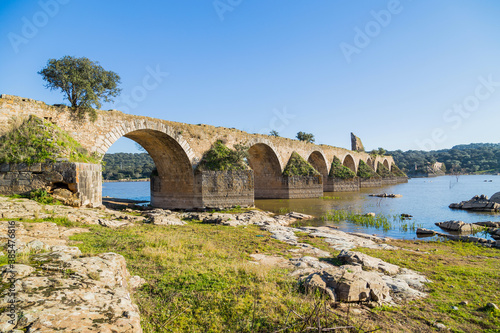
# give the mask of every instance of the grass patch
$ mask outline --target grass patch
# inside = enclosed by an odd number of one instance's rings
[[[367,227],[371,227],[385,230],[383,231],[395,230],[397,227],[401,231],[405,232],[410,231],[414,231],[422,225],[412,220],[403,219],[400,215],[388,215],[380,214],[373,216],[369,216],[356,212],[341,210],[332,210],[320,216],[323,221],[331,221],[335,222],[348,221],[355,224]]]
[[[0,220],[7,221],[16,221],[28,223],[29,223],[52,222],[59,226],[70,228],[84,226],[83,224],[78,222],[74,222],[70,220],[66,217],[49,217],[45,218],[35,218],[31,219],[15,218],[1,218]],[[85,227],[87,227],[86,224]]]
[[[55,162],[59,158],[66,158],[70,162],[100,163],[98,156],[92,155],[66,132],[50,122],[31,115],[28,119],[18,126],[13,127],[10,131],[0,138],[0,163],[25,163],[29,165],[34,163],[51,162]]]
[[[210,210],[209,213],[221,213],[236,214],[243,213],[254,210],[259,210],[258,208],[252,207],[242,207],[238,205],[229,209],[219,210]]]

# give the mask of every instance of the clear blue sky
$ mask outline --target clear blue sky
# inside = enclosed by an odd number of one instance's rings
[[[104,105],[103,109],[119,109],[129,113],[194,124],[200,123],[237,128],[250,132],[266,132],[275,128],[282,136],[293,138],[299,130],[314,133],[316,142],[350,148],[350,131],[361,137],[367,149],[382,147],[392,150],[447,148],[457,144],[475,142],[499,142],[500,98],[500,2],[496,0],[387,1],[321,0],[286,1],[282,0],[142,1],[111,0],[107,1],[46,0],[36,1],[2,0],[0,6],[0,92],[42,100],[50,104],[63,102],[62,93],[47,90],[38,71],[45,66],[48,59],[67,55],[88,57],[122,76],[122,95],[130,99]],[[134,145],[120,139],[109,151],[135,151]],[[149,72],[158,72],[155,79]]]

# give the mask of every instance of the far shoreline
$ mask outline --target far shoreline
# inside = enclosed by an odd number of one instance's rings
[[[144,178],[142,179],[129,179],[111,180],[102,180],[103,183],[120,182],[149,182],[150,180],[150,178]]]

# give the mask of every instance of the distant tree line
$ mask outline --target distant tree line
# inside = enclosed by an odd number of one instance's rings
[[[450,149],[446,149],[427,152],[423,151],[410,150],[404,152],[400,150],[386,152],[393,157],[397,166],[410,176],[419,171],[426,170],[428,166],[438,162],[444,163],[446,169],[446,173],[450,174],[457,173],[500,173],[500,144],[484,143],[472,143],[474,144],[460,145],[455,146]]]
[[[103,171],[103,180],[109,180],[134,179],[149,178],[152,171],[155,167],[155,165],[148,153],[114,153],[112,154],[106,154],[103,159],[104,164]]]
[[[412,150],[404,152],[400,150],[386,152],[388,155],[392,155],[397,166],[406,173],[410,175],[415,174],[415,165],[418,171],[425,170],[431,165],[437,162],[445,163],[446,173],[500,173],[500,144],[479,143],[479,144],[458,145],[451,148],[429,152]],[[155,167],[153,160],[147,153],[116,153],[105,155],[103,160],[105,163],[103,174],[104,180],[136,179],[143,178],[149,178],[152,171]],[[380,150],[376,153],[385,153],[386,150]]]

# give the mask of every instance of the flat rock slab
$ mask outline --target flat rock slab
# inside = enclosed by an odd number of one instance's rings
[[[14,269],[17,279],[14,285],[17,301],[16,306],[17,312],[12,324],[8,322],[7,312],[0,314],[1,331],[15,330],[39,332],[117,332],[138,333],[142,332],[138,308],[130,299],[128,283],[130,276],[123,256],[113,253],[106,253],[93,257],[83,257],[77,248],[61,246],[57,251],[36,255],[32,257],[33,266],[23,265],[16,265]],[[6,308],[9,303],[8,290],[3,290],[0,299],[0,308]],[[4,268],[1,273],[2,280],[11,274],[9,269]],[[135,276],[135,286],[139,285]]]

